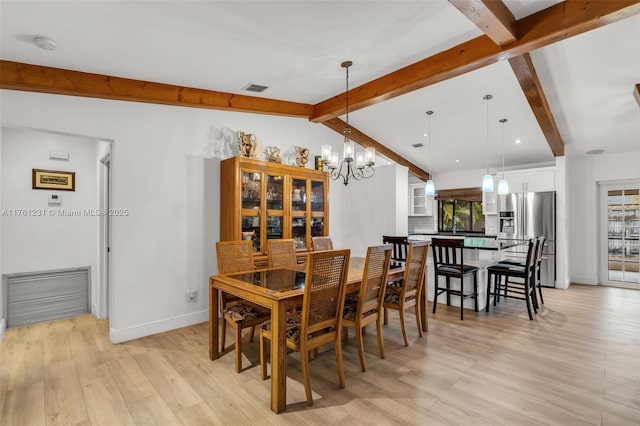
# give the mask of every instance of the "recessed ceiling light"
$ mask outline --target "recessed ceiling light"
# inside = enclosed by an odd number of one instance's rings
[[[242,88],[242,90],[259,93],[264,92],[267,88],[268,90],[268,86],[261,85],[250,83],[249,84]]]
[[[596,149],[588,151],[587,150],[586,154],[591,155],[595,155],[603,153],[605,151],[602,149]]]
[[[57,42],[54,40],[47,37],[39,36],[37,36],[33,38],[33,42],[36,46],[46,50],[52,51],[56,49],[57,47]]]
[[[428,135],[428,133],[423,133],[423,136],[427,137]]]
[[[455,160],[456,163],[460,163],[460,160],[458,159]]]
[[[516,144],[520,144],[521,142],[521,140],[520,139],[516,139],[515,142]]]

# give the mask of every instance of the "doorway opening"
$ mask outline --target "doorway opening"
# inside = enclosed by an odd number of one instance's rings
[[[110,208],[111,204],[110,178],[111,160],[111,144],[106,142],[104,146],[106,152],[99,160],[99,205],[101,211],[99,229],[99,278],[97,308],[96,316],[101,319],[111,318],[111,311],[110,272],[111,264],[110,260],[111,222]]]

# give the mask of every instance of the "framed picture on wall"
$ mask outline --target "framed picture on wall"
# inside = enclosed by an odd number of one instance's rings
[[[50,190],[75,191],[75,172],[32,169],[32,189],[41,189]]]

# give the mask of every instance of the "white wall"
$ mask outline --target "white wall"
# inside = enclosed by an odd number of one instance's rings
[[[291,151],[294,144],[310,148],[310,158],[320,152],[320,146],[328,141],[338,148],[342,140],[340,135],[325,127],[302,119],[199,109],[2,90],[0,94],[2,105],[0,121],[4,124],[82,135],[113,141],[112,162],[112,207],[130,209],[129,217],[112,217],[111,339],[118,342],[208,320],[208,277],[215,272],[215,256],[214,245],[219,235],[219,160],[205,158],[204,154],[212,128],[226,127],[256,134],[264,145],[277,145],[284,151]],[[340,201],[331,197],[330,232],[341,228],[341,217],[335,213]],[[199,292],[197,303],[189,303],[185,294],[191,288]]]
[[[330,201],[330,234],[334,243],[334,248],[350,248],[352,256],[365,256],[368,246],[382,244],[382,235],[408,235],[408,168],[395,164],[375,167],[375,175],[371,178],[350,182],[346,188],[340,180],[331,182],[330,187],[331,194]]]
[[[96,270],[97,265],[96,236],[98,217],[84,214],[84,209],[97,209],[96,186],[96,142],[88,138],[3,126],[2,131],[2,204],[7,214],[0,218],[4,232],[2,236],[2,252],[3,274],[12,274],[64,269],[89,266],[92,300],[95,296]],[[76,184],[75,191],[32,190],[32,171],[36,169],[75,171]],[[50,150],[69,152],[69,161],[48,159]],[[61,205],[48,205],[49,194],[56,194],[63,200]],[[67,214],[80,214],[80,216],[72,216]]]
[[[593,156],[569,157],[567,160],[570,170],[569,178],[567,183],[568,191],[568,220],[570,237],[569,256],[571,282],[587,284],[598,284],[598,276],[598,184],[621,180],[640,179],[640,151],[620,154],[604,154]]]

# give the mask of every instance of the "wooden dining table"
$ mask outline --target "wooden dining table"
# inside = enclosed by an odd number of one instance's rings
[[[270,309],[273,340],[271,345],[271,410],[278,414],[286,409],[286,374],[287,360],[286,337],[286,312],[288,307],[301,301],[303,294],[303,288],[305,273],[294,269],[282,268],[264,268],[242,273],[210,276],[210,290],[209,352],[211,360],[216,360],[220,355],[218,338],[220,320],[218,314],[219,292],[221,291]],[[351,256],[347,281],[347,293],[359,291],[362,279],[365,259]],[[423,331],[427,331],[426,304],[425,292],[423,291],[420,299],[420,305]],[[397,265],[389,271],[388,280],[397,279],[404,274],[404,265]]]

